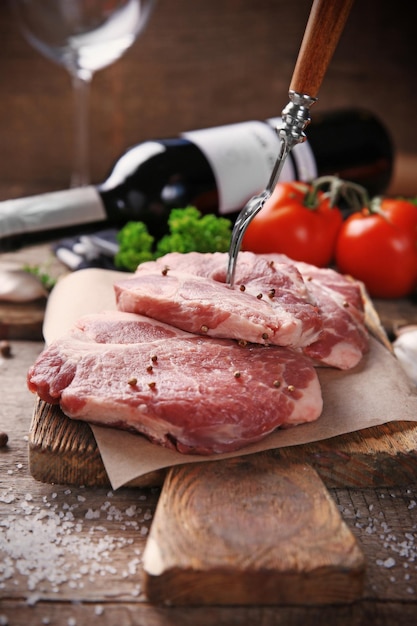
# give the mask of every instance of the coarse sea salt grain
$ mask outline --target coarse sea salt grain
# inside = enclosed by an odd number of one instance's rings
[[[20,499],[15,497],[10,488],[0,493],[0,501],[11,506],[11,511],[0,519],[0,590],[11,584],[26,585],[26,600],[29,606],[35,605],[43,591],[58,592],[61,585],[66,585],[72,589],[83,588],[86,580],[95,581],[97,577],[109,576],[124,579],[137,574],[141,552],[137,546],[132,550],[133,536],[124,536],[121,532],[129,527],[143,535],[149,530],[145,523],[153,517],[149,508],[143,515],[141,508],[131,503],[124,509],[113,505],[108,500],[114,496],[112,492],[106,493],[106,501],[98,508],[84,508],[87,497],[74,495],[68,500],[58,504],[56,491],[42,498],[39,505],[34,504],[32,494],[26,494]],[[117,532],[117,537],[111,535],[102,523],[94,524],[95,520],[111,521]],[[114,552],[122,550],[127,551],[122,558],[113,559]],[[67,498],[71,497],[71,490],[67,489],[63,493]],[[138,595],[138,587],[136,583],[131,594]],[[96,615],[100,614],[101,608],[96,608]],[[147,500],[143,494],[138,499]]]
[[[355,527],[368,534],[375,534],[378,539],[380,546],[388,553],[384,559],[383,557],[376,559],[376,565],[389,570],[397,565],[401,565],[404,570],[417,569],[417,524],[412,525],[411,531],[400,533],[393,533],[388,522],[384,519],[385,515],[382,510],[366,519],[356,510],[353,502],[350,502],[337,505],[341,513],[346,519],[359,520],[354,523]],[[410,575],[407,571],[401,576],[390,576],[390,582],[402,583],[410,580]],[[397,494],[388,491],[385,493],[382,492],[378,494],[379,499],[383,499],[387,496],[393,498],[398,498]],[[416,506],[416,500],[410,498],[406,507],[410,510]],[[407,593],[412,594],[416,593],[416,589],[410,586],[406,588]],[[406,492],[408,497],[416,494],[409,488]],[[371,514],[374,509],[374,505],[369,505],[368,509]]]
[[[13,491],[11,487],[0,493],[0,502],[2,502],[6,504],[9,504],[15,501],[15,496],[12,491]]]

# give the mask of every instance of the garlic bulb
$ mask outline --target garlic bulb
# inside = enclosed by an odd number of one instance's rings
[[[405,326],[398,332],[398,336],[393,343],[394,352],[408,377],[417,385],[417,326]]]
[[[34,275],[14,266],[4,266],[0,267],[0,301],[19,303],[32,301],[40,298],[47,297],[48,293],[38,278]]]

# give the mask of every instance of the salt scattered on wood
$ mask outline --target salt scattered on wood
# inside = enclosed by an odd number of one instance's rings
[[[375,562],[377,566],[388,570],[395,568],[396,575],[389,578],[391,583],[403,584],[403,589],[405,589],[404,582],[411,580],[408,571],[411,566],[415,571],[417,567],[417,524],[412,525],[411,531],[403,534],[393,533],[390,524],[386,521],[384,511],[375,512],[375,507],[371,504],[368,508],[370,515],[366,517],[357,510],[353,502],[344,503],[338,505],[341,513],[346,520],[350,520],[352,525],[359,532],[375,535],[381,547],[380,556]],[[399,499],[399,495],[390,490],[382,491],[377,496],[382,500],[387,498]],[[406,494],[410,498],[407,507],[411,511],[416,505],[416,500],[411,498],[416,493],[408,488]],[[400,565],[407,572],[402,575],[398,576],[398,569]],[[410,593],[416,593],[415,589],[410,586],[405,590]]]
[[[132,549],[133,539],[130,533],[125,536],[119,531],[130,529],[138,532],[138,536],[147,534],[152,516],[150,509],[143,511],[141,507],[130,503],[125,509],[119,508],[110,502],[114,494],[109,491],[103,504],[97,508],[84,508],[89,496],[72,495],[70,488],[62,492],[69,499],[62,503],[57,502],[58,495],[55,491],[43,497],[39,505],[34,504],[32,494],[28,493],[21,498],[17,498],[10,487],[0,492],[0,502],[10,505],[10,512],[0,518],[0,590],[11,584],[25,585],[27,605],[34,605],[45,591],[57,593],[62,585],[66,585],[71,589],[83,588],[86,580],[95,581],[97,577],[109,576],[127,579],[138,574],[141,552],[137,546]],[[111,535],[103,522],[117,524],[117,537]],[[128,550],[127,556],[122,559],[113,559],[113,553],[121,550]],[[140,595],[140,586],[135,582],[131,592],[135,596]],[[137,500],[146,501],[146,495],[140,493]],[[102,615],[102,607],[96,607],[96,615]]]
[[[0,502],[7,504],[14,502],[15,498],[14,494],[12,492],[12,488],[10,487],[2,492],[0,495]]]

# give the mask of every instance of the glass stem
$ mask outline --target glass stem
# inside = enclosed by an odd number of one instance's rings
[[[78,71],[71,74],[74,100],[74,156],[73,169],[70,184],[71,187],[82,187],[90,184],[90,128],[89,103],[90,87],[93,73],[85,71]]]

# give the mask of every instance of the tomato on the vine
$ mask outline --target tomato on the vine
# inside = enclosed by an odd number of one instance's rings
[[[321,267],[327,266],[333,259],[337,235],[342,224],[342,215],[338,209],[332,207],[328,195],[306,183],[300,182],[285,182],[277,184],[271,196],[249,225],[245,233],[242,244],[242,249],[258,253],[282,253],[295,260],[302,261]]]
[[[417,284],[417,207],[410,202],[383,198],[377,206],[371,204],[371,208],[363,210],[348,217],[340,231],[336,248],[336,264],[340,272],[350,275],[364,283],[371,296],[381,298],[397,298],[406,296],[414,290]]]
[[[417,240],[417,205],[412,202],[403,199],[387,198],[383,198],[382,201],[378,198],[374,199],[377,204],[377,210],[381,209],[388,216],[392,223],[399,227],[404,228],[409,232],[413,232]]]

